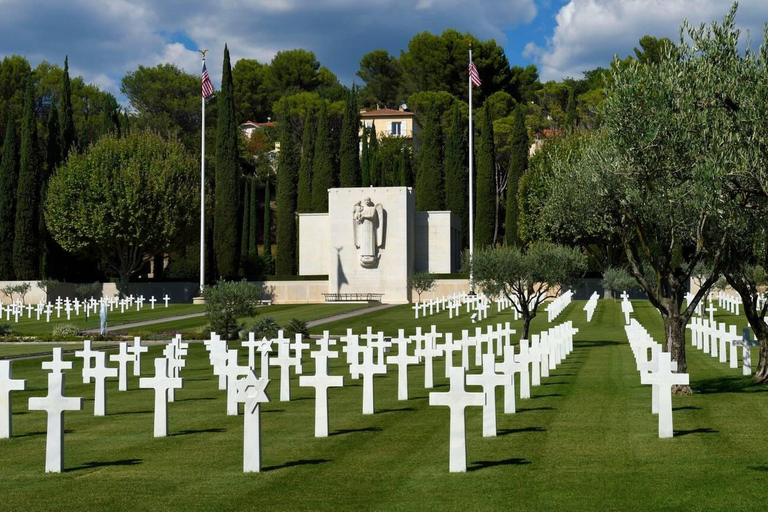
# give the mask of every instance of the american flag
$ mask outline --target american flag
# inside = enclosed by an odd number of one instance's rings
[[[203,62],[202,77],[202,97],[207,98],[213,94],[214,88],[206,68],[205,62]]]
[[[476,67],[473,62],[470,62],[469,67],[469,76],[472,83],[475,87],[480,87],[482,82],[481,81]]]

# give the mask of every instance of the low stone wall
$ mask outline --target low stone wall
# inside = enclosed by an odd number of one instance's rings
[[[322,293],[328,293],[328,280],[314,280],[308,281],[304,281],[252,281],[254,285],[263,286],[264,292],[262,297],[271,299],[274,304],[291,304],[314,303],[321,303],[325,301]]]

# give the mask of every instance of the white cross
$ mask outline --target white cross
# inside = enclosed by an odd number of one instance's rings
[[[132,346],[128,347],[128,351],[133,354],[134,358],[133,365],[133,376],[141,376],[141,354],[149,351],[148,347],[142,347],[140,337],[134,337],[134,342]]]
[[[241,376],[246,376],[251,371],[250,367],[238,365],[238,351],[234,349],[229,349],[227,355],[226,366],[224,370],[227,378],[227,396],[226,405],[227,415],[238,415],[237,384],[237,379]]]
[[[237,390],[236,397],[238,402],[244,402],[244,434],[243,469],[244,473],[261,471],[261,437],[260,404],[271,401],[265,390],[271,380],[267,379],[258,379],[254,371],[249,369],[245,378],[238,380],[236,384]]]
[[[360,360],[359,356],[362,352],[362,348],[359,344],[359,336],[352,334],[351,329],[348,329],[347,335],[340,338],[341,342],[345,343],[345,347],[342,347],[342,351],[346,353],[346,361],[349,366],[352,379],[358,379],[360,375],[353,371],[353,366],[355,367],[359,364]]]
[[[248,350],[248,366],[251,370],[255,370],[255,349],[259,346],[259,342],[255,340],[255,335],[253,332],[249,332],[249,336],[248,340],[241,342],[241,347],[242,347]]]
[[[182,357],[182,350],[172,342],[165,346],[163,353],[168,362],[168,370],[171,377],[176,378],[180,376],[180,369],[186,366],[186,361]],[[168,389],[168,402],[175,402],[175,388]]]
[[[384,355],[389,349],[391,343],[385,340],[383,332],[378,332],[374,339],[368,342],[368,346],[377,349],[377,360],[379,364],[384,364],[385,359]]]
[[[50,322],[50,318],[52,311],[52,307],[50,303],[48,303],[45,307],[46,322],[48,323]]]
[[[522,363],[523,367],[520,373],[520,399],[528,399],[531,397],[530,388],[530,377],[529,366],[533,359],[532,359],[528,344],[528,340],[522,339],[520,341],[520,352],[516,357],[518,362]]]
[[[505,385],[504,391],[505,395],[504,412],[508,414],[516,413],[515,390],[515,381],[514,374],[522,372],[524,364],[522,362],[518,362],[515,353],[515,349],[514,345],[509,345],[504,347],[504,357],[503,362],[495,364],[495,370],[504,374],[510,379]]]
[[[407,367],[411,364],[417,364],[420,359],[416,356],[408,355],[408,346],[411,340],[404,335],[404,330],[400,329],[398,333],[398,337],[391,341],[398,346],[398,356],[387,356],[387,364],[396,364],[398,367],[398,400],[408,400],[408,382]]]
[[[182,387],[182,379],[169,376],[168,371],[168,361],[164,358],[156,358],[154,362],[155,370],[155,377],[149,377],[141,378],[139,382],[139,387],[143,389],[154,389],[155,395],[154,432],[154,437],[163,437],[167,436],[168,428],[168,391],[171,389],[177,389]]]
[[[704,310],[709,313],[709,319],[711,325],[714,321],[714,314],[717,310],[717,309],[712,302],[709,302],[709,306]]]
[[[269,378],[269,356],[272,349],[272,341],[264,337],[260,342],[260,344],[257,350],[259,351],[261,356],[260,365],[260,374],[262,378]]]
[[[303,337],[301,333],[296,333],[295,336],[294,342],[292,343],[290,348],[294,350],[295,353],[296,363],[295,373],[300,376],[303,372],[302,360],[303,358],[303,351],[310,348],[309,344],[303,342]]]
[[[416,355],[424,359],[425,377],[425,382],[424,387],[431,390],[434,386],[433,369],[433,359],[441,355],[442,351],[438,349],[433,341],[427,340],[421,350],[417,349]]]
[[[445,356],[445,374],[446,378],[450,378],[450,371],[453,366],[453,353],[462,350],[462,346],[458,343],[454,343],[453,337],[453,333],[445,333],[445,342],[437,346]]]
[[[155,304],[157,301],[154,296],[151,296],[150,300],[149,298],[149,302],[151,303],[151,310],[154,310],[155,308]]]
[[[270,358],[270,363],[280,366],[280,401],[290,401],[290,368],[297,365],[297,359],[290,356],[290,342],[285,339],[278,339],[278,356]],[[280,335],[282,335],[282,331],[280,331]]]
[[[645,374],[641,374],[641,384],[656,384],[659,389],[659,438],[669,438],[673,437],[673,422],[671,388],[674,385],[689,385],[689,374],[672,373],[671,368],[672,363],[670,353],[666,352],[661,352],[659,356],[659,363],[657,372]]]
[[[309,376],[300,376],[299,381],[299,385],[303,387],[314,387],[316,396],[315,399],[315,437],[327,437],[329,428],[328,411],[328,389],[332,387],[343,387],[343,376],[331,376],[328,372],[328,354],[321,349],[320,351],[312,352],[311,355],[315,360],[315,375]]]
[[[12,378],[11,360],[0,361],[0,439],[10,438],[12,431],[12,401],[11,392],[26,390],[26,380]]]
[[[168,306],[168,302],[169,304],[170,297],[166,294],[163,298],[165,305],[166,309]]]
[[[412,307],[415,313],[415,319],[419,319],[419,312],[420,306],[418,300]]]
[[[529,351],[532,363],[531,370],[531,386],[541,386],[541,364],[542,352],[538,335],[532,335]]]
[[[93,367],[83,371],[84,377],[87,375],[89,379],[93,378],[95,383],[94,406],[94,416],[105,416],[107,399],[106,394],[106,377],[118,377],[118,368],[108,368],[105,363],[106,357],[105,352],[95,352],[95,362]]]
[[[110,361],[118,363],[118,373],[119,383],[118,387],[119,391],[127,391],[127,363],[132,362],[135,364],[136,357],[128,351],[128,346],[127,342],[121,342],[119,346],[119,353],[108,356]]]
[[[96,352],[92,350],[92,342],[88,340],[83,342],[83,350],[77,351],[75,352],[75,356],[83,359],[83,366],[82,375],[83,383],[90,383],[90,378],[88,372],[91,367],[91,361],[95,356]]]
[[[374,395],[374,379],[375,375],[386,374],[387,368],[385,364],[381,363],[375,363],[372,346],[362,347],[363,362],[355,367],[355,371],[361,375],[363,379],[363,395],[362,414],[366,415],[373,414],[375,410]]]
[[[429,395],[429,406],[446,406],[450,408],[449,472],[466,472],[466,430],[465,409],[469,406],[484,406],[486,401],[484,393],[474,393],[465,391],[465,373],[463,367],[453,367],[450,372],[450,387],[448,392],[440,393],[432,391]]]
[[[47,361],[42,363],[42,368],[44,369],[51,370],[52,373],[60,373],[64,370],[72,369],[73,365],[72,361],[64,361],[62,355],[62,347],[53,348],[52,355],[53,357],[52,361]]]
[[[64,396],[65,374],[55,371],[48,374],[48,393],[46,397],[29,397],[28,409],[35,411],[47,411],[46,460],[46,472],[61,472],[64,462],[63,440],[64,436],[64,411],[82,411],[83,403],[82,398]]]
[[[511,375],[496,373],[495,366],[495,356],[489,353],[483,355],[482,374],[473,374],[465,376],[468,385],[482,386],[485,397],[485,404],[483,407],[483,437],[496,437],[496,387],[509,385],[512,379]]]

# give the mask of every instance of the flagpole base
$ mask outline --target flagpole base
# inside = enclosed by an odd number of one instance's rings
[[[193,298],[193,304],[196,305],[205,305],[206,302],[204,297],[202,296],[197,296]]]

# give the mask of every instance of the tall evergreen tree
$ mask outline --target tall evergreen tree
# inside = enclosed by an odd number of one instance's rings
[[[418,168],[416,176],[416,208],[420,211],[443,210],[445,203],[445,189],[443,171],[443,152],[442,129],[439,112],[433,103],[429,108],[425,125],[422,135],[422,146],[418,161]]]
[[[398,170],[398,181],[397,186],[405,187],[412,185],[411,179],[411,159],[410,146],[404,145],[401,149]]]
[[[51,176],[61,162],[63,154],[63,150],[61,142],[61,132],[59,122],[59,114],[55,103],[51,103],[47,124],[48,137],[46,143],[46,174],[45,179]]]
[[[0,280],[14,280],[15,276],[13,264],[13,252],[16,208],[16,196],[18,180],[18,151],[15,132],[15,123],[13,118],[10,114],[6,126],[6,132],[2,152],[2,161],[0,165]]]
[[[445,154],[445,171],[446,209],[451,211],[460,219],[465,239],[468,232],[469,221],[468,212],[468,160],[467,155],[468,151],[467,132],[461,114],[459,103],[455,102],[453,110],[451,129],[446,137]]]
[[[369,173],[370,185],[374,187],[382,186],[382,166],[379,143],[376,130],[375,124],[373,122],[370,130],[369,153]]]
[[[369,187],[371,183],[370,172],[370,163],[369,132],[369,128],[365,127],[364,126],[362,136],[361,165],[361,187]]]
[[[335,180],[336,176],[334,162],[334,149],[329,118],[328,117],[327,106],[324,101],[320,110],[317,130],[313,166],[312,187],[312,211],[320,213],[328,211],[328,190],[336,186]]]
[[[68,69],[68,55],[65,59],[63,83],[61,98],[61,123],[60,121],[61,136],[60,140],[62,151],[62,161],[66,160],[66,158],[73,146],[76,146],[76,133],[72,103],[72,99],[70,79]]]
[[[24,109],[21,130],[21,143],[19,173],[16,200],[15,234],[13,249],[13,262],[16,278],[20,280],[29,280],[39,278],[40,264],[39,237],[38,233],[40,205],[40,171],[38,163],[37,147],[37,125],[34,112],[34,85],[30,79],[26,85]]]
[[[248,253],[250,261],[255,261],[258,254],[258,242],[257,238],[258,234],[258,225],[257,227],[258,217],[257,184],[256,179],[250,179],[250,195],[251,199],[250,208],[250,217],[249,224],[250,228],[249,239],[249,246]]]
[[[345,110],[342,125],[339,154],[340,160],[340,187],[359,187],[361,184],[361,178],[359,137],[360,125],[360,115],[357,100],[357,95],[354,88],[347,96],[345,103]]]
[[[508,246],[520,245],[520,240],[518,226],[519,207],[518,194],[520,180],[528,168],[529,140],[522,108],[518,103],[513,114],[513,124],[510,136],[510,163],[506,203],[506,220],[505,241]]]
[[[271,209],[270,184],[268,180],[265,185],[264,200],[264,216],[263,239],[263,256],[267,275],[271,275],[273,271],[273,265],[271,235],[272,228],[271,221]]]
[[[297,211],[301,213],[312,212],[312,184],[314,153],[315,149],[316,127],[311,110],[308,108],[304,122],[304,131],[302,141],[302,150],[301,161],[298,185],[297,202]]]
[[[247,263],[249,260],[250,234],[251,200],[250,187],[246,179],[243,189],[242,227],[240,251],[240,266],[246,275],[249,270]]]
[[[493,120],[490,108],[490,102],[486,101],[484,105],[484,128],[480,137],[480,145],[477,157],[477,177],[476,210],[474,236],[475,247],[485,247],[493,244],[495,228],[496,201],[495,162],[496,158],[494,141]]]
[[[574,87],[569,88],[569,94],[568,98],[566,120],[566,126],[569,131],[573,131],[577,127],[578,121],[575,94]]]
[[[225,44],[221,86],[217,95],[218,111],[216,138],[214,203],[214,251],[216,263],[217,275],[224,278],[231,278],[238,276],[240,248],[240,207],[241,195],[239,191],[239,177],[238,142],[239,130],[235,116],[232,77],[228,47]]]
[[[119,113],[119,106],[115,98],[112,94],[107,93],[104,99],[104,103],[102,107],[101,120],[102,127],[101,132],[102,135],[110,134],[119,138],[121,135]]]
[[[297,244],[296,215],[295,217],[297,196],[296,185],[299,169],[299,158],[295,143],[287,101],[280,120],[280,151],[277,170],[276,217],[277,256],[275,264],[275,274],[280,275],[292,275],[296,273]],[[314,157],[317,159],[317,149]]]

